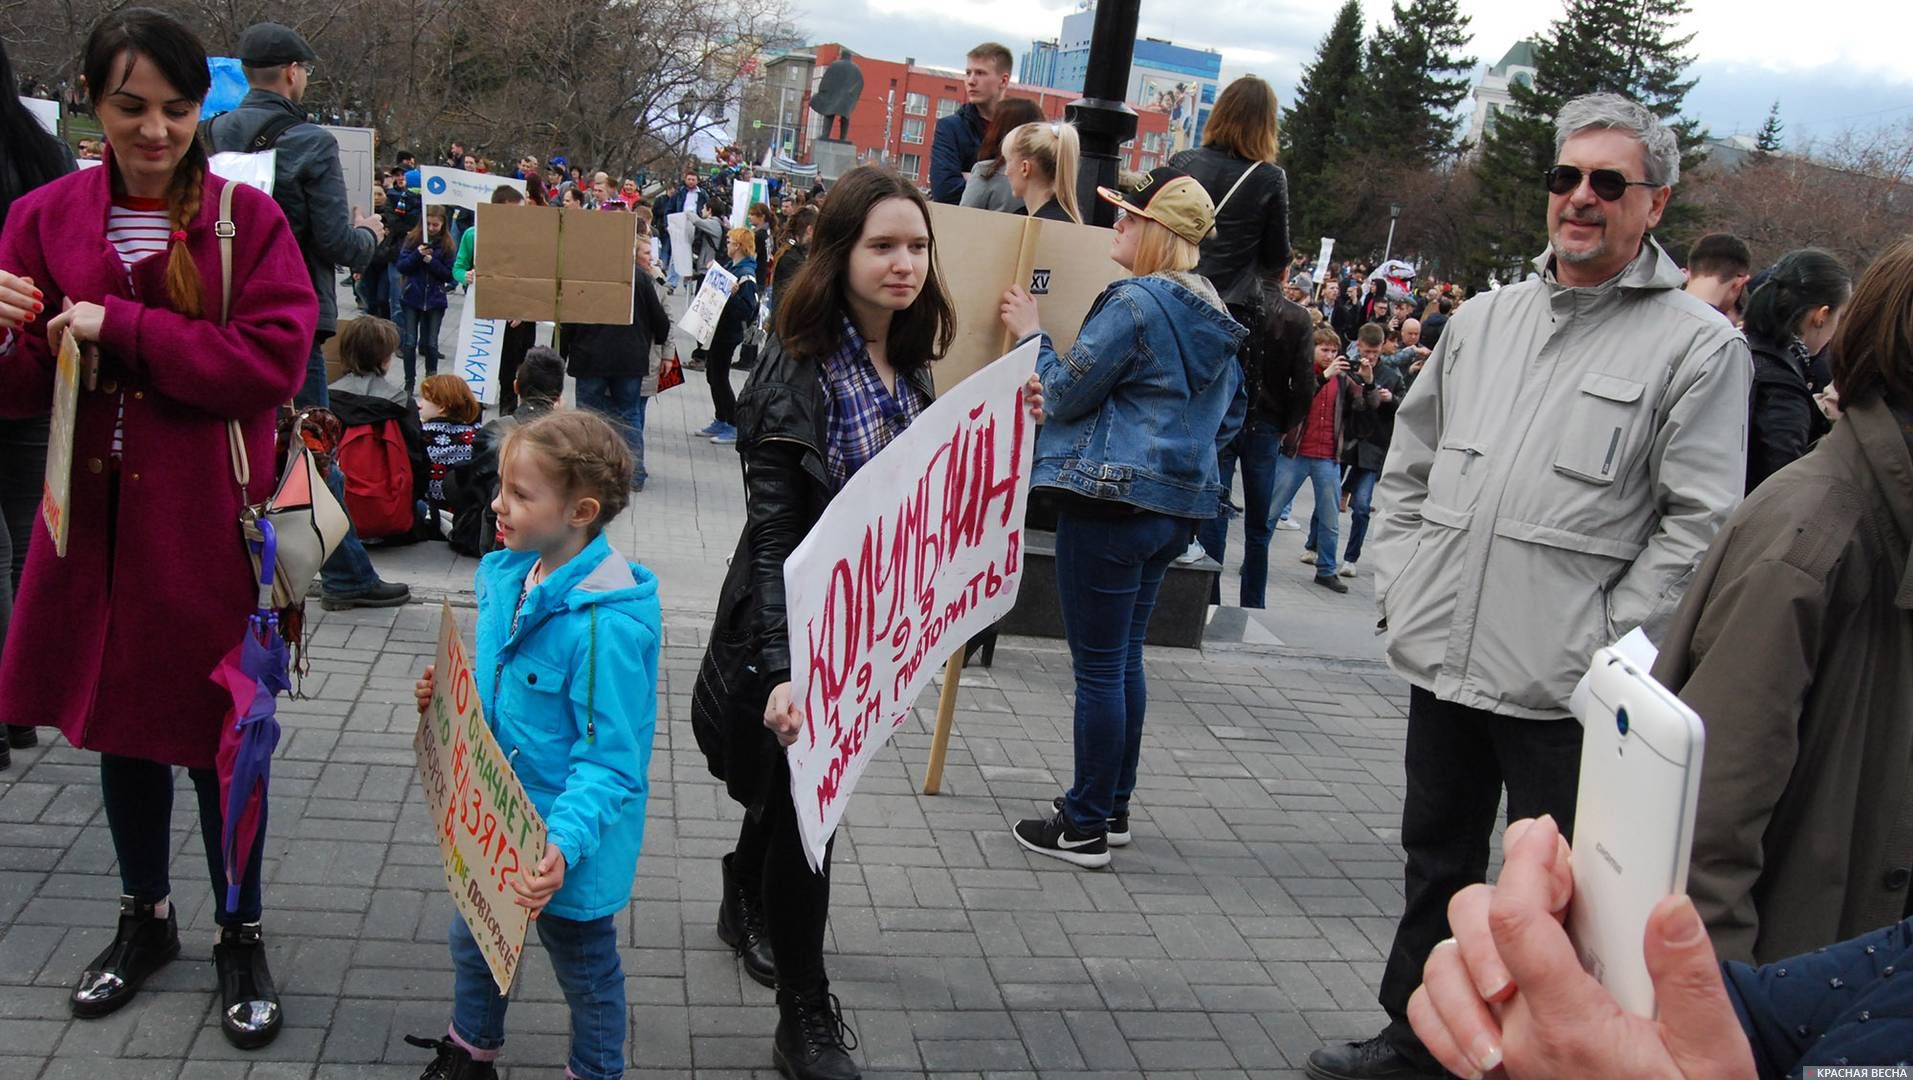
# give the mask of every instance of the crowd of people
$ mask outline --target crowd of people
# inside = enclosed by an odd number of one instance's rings
[[[69,1006],[82,1019],[119,1010],[181,950],[168,868],[174,766],[193,780],[218,914],[218,1017],[235,1047],[263,1047],[285,1023],[263,933],[262,822],[248,859],[223,848],[219,761],[226,697],[207,678],[260,602],[240,523],[273,489],[280,430],[316,432],[326,477],[353,524],[319,573],[325,607],[404,604],[406,587],[379,580],[364,544],[439,537],[476,556],[478,695],[549,833],[514,893],[534,917],[570,1012],[569,1076],[622,1076],[628,1023],[616,929],[639,870],[659,701],[660,583],[605,535],[645,485],[643,423],[673,336],[661,297],[723,268],[737,283],[699,353],[715,414],[703,435],[738,450],[746,511],[691,696],[691,731],[743,818],[722,870],[716,929],[749,977],[777,991],[772,1061],[797,1080],[855,1078],[855,1042],[825,970],[831,850],[814,873],[804,853],[785,755],[806,721],[792,694],[783,564],[843,487],[935,400],[930,371],[966,319],[1036,343],[1034,492],[1055,516],[1056,582],[1074,678],[1074,775],[1046,811],[1007,828],[1022,849],[1094,870],[1128,844],[1148,709],[1144,643],[1162,583],[1176,560],[1223,559],[1232,518],[1245,519],[1239,604],[1265,604],[1269,546],[1304,483],[1315,493],[1305,559],[1318,586],[1343,595],[1359,566],[1372,571],[1390,667],[1409,683],[1403,793],[1404,904],[1379,990],[1385,1030],[1310,1055],[1317,1080],[1446,1076],[1784,1075],[1806,1064],[1893,1063],[1913,1048],[1913,984],[1891,976],[1913,957],[1913,662],[1907,558],[1913,530],[1913,239],[1891,248],[1859,277],[1822,251],[1789,252],[1759,274],[1744,241],[1710,235],[1677,263],[1652,235],[1680,180],[1677,136],[1645,107],[1613,93],[1574,98],[1560,112],[1547,188],[1549,245],[1526,279],[1471,296],[1392,261],[1309,267],[1290,239],[1274,90],[1250,76],[1222,90],[1199,147],[1094,194],[1116,211],[1109,256],[1121,269],[1060,354],[1030,293],[1011,287],[991,312],[957,311],[938,273],[932,200],[1080,225],[1078,133],[1008,98],[1009,50],[986,42],[967,56],[968,104],[938,122],[929,193],[884,166],[859,166],[822,191],[779,193],[727,229],[736,162],[646,199],[637,181],[526,155],[491,198],[634,214],[638,221],[630,324],[559,324],[552,349],[523,321],[508,327],[495,414],[438,361],[447,295],[484,277],[469,215],[421,203],[412,155],[397,154],[369,217],[348,208],[334,142],[297,107],[318,57],[294,30],[259,23],[238,44],[251,91],[237,110],[199,125],[210,77],[201,41],[172,15],[127,7],[94,26],[79,62],[104,135],[93,170],[7,98],[0,106],[0,470],[10,584],[0,596],[0,711],[10,747],[32,746],[40,725],[93,752],[123,891],[116,937],[79,975]],[[1639,627],[1661,647],[1654,674],[1709,724],[1688,895],[1662,902],[1641,944],[1661,998],[1659,1022],[1628,1016],[1581,967],[1564,931],[1582,730],[1569,694],[1596,650]],[[490,1080],[501,1058],[508,1009],[462,916],[447,931],[454,993],[426,1078]],[[44,471],[55,352],[69,338],[97,360],[75,413],[69,549],[55,557],[16,478]],[[273,195],[214,175],[209,150],[277,149]],[[1484,880],[1504,793],[1507,859],[1498,885]],[[338,269],[352,273],[361,317],[337,318]],[[335,336],[342,375],[329,381],[322,347]],[[447,164],[492,172],[454,142]],[[416,688],[424,712],[439,674],[427,666]]]

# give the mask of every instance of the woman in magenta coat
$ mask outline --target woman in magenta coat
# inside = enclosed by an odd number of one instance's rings
[[[204,49],[187,28],[167,15],[135,7],[105,17],[91,32],[81,66],[109,148],[100,167],[65,176],[15,202],[0,235],[0,414],[28,415],[49,409],[56,341],[64,333],[100,347],[98,385],[80,391],[75,426],[68,551],[62,559],[47,542],[33,544],[0,674],[0,721],[60,727],[69,743],[100,752],[103,801],[123,878],[117,938],[82,974],[70,1001],[75,1016],[96,1017],[120,1008],[180,948],[167,871],[173,766],[187,767],[195,784],[215,894],[225,893],[215,755],[229,698],[208,679],[219,659],[242,637],[257,594],[237,523],[244,502],[265,499],[272,487],[274,413],[301,386],[317,305],[295,238],[272,198],[247,187],[234,191],[231,318],[220,326],[221,254],[214,228],[223,181],[211,175],[193,134],[210,81]],[[235,1046],[259,1047],[276,1035],[282,1019],[259,934],[262,825],[235,916],[221,911],[217,963],[223,1030]],[[240,421],[252,465],[249,489],[239,490],[228,449],[227,421]]]

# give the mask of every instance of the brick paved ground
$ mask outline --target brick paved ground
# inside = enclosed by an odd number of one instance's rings
[[[1375,664],[1365,583],[1344,598],[1308,586],[1299,533],[1278,533],[1269,615],[1227,647],[1151,652],[1149,725],[1134,816],[1136,839],[1105,872],[1082,872],[1018,849],[1007,823],[1042,808],[1069,776],[1071,681],[1061,643],[1007,640],[992,671],[968,671],[943,796],[918,796],[929,737],[927,708],[880,753],[855,796],[838,843],[828,961],[870,1076],[1289,1076],[1321,1041],[1370,1035],[1383,1022],[1372,997],[1400,899],[1398,829],[1403,688]],[[188,785],[176,805],[174,870],[187,948],[130,1007],[104,1021],[69,1021],[64,1000],[70,980],[110,937],[118,885],[91,756],[60,745],[17,753],[0,792],[0,1077],[324,1078],[416,1076],[425,1059],[400,1037],[443,1031],[451,988],[443,937],[450,910],[411,770],[411,680],[436,641],[436,605],[315,617],[310,700],[283,703],[267,859],[267,931],[290,1025],[270,1049],[243,1055],[224,1044],[212,1009],[211,906]],[[634,1070],[640,1076],[769,1076],[773,994],[745,978],[713,932],[719,857],[734,839],[738,812],[707,773],[687,728],[687,702],[709,612],[742,509],[734,455],[684,434],[709,419],[698,377],[655,402],[651,420],[652,484],[613,539],[661,573],[667,615],[659,741],[637,898],[621,919]],[[524,971],[505,1063],[514,1077],[558,1074],[567,1017],[548,965],[534,949]],[[435,596],[462,591],[471,571],[435,545],[378,553],[382,570]]]

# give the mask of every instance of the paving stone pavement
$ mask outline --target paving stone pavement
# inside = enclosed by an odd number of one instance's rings
[[[1149,720],[1133,817],[1136,839],[1106,871],[1084,872],[1019,849],[1007,825],[1042,810],[1070,777],[1072,681],[1062,643],[1006,638],[991,669],[966,671],[942,796],[920,796],[933,696],[878,755],[853,798],[836,851],[827,962],[869,1077],[1296,1077],[1307,1052],[1328,1040],[1367,1037],[1384,1023],[1373,996],[1400,903],[1399,819],[1405,688],[1365,654],[1299,655],[1307,634],[1288,633],[1286,649],[1151,650]],[[401,1038],[444,1031],[451,983],[444,937],[451,911],[412,767],[412,680],[436,645],[438,605],[313,615],[307,699],[282,702],[265,871],[268,939],[289,1025],[271,1048],[242,1054],[222,1041],[213,1007],[212,910],[189,783],[175,804],[173,869],[186,949],[126,1010],[100,1021],[71,1021],[64,1000],[73,977],[111,937],[119,885],[91,756],[46,738],[0,780],[0,1080],[127,1076],[147,1080],[410,1080],[427,1058]],[[688,728],[688,700],[711,607],[743,510],[734,453],[688,436],[708,418],[698,377],[654,402],[648,431],[653,484],[616,528],[614,541],[661,574],[667,612],[650,817],[633,902],[620,919],[634,1077],[770,1077],[774,996],[745,977],[713,932],[721,855],[732,846],[740,812],[708,774]],[[511,1078],[559,1075],[568,1016],[546,960],[533,948],[523,969],[502,1070]],[[1344,598],[1313,588],[1296,560],[1302,533],[1279,532],[1272,561],[1271,602],[1285,625],[1349,629],[1373,622],[1365,583]],[[381,570],[434,596],[460,594],[472,567],[433,544],[376,553]]]

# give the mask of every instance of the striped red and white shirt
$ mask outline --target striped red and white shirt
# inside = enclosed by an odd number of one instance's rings
[[[129,273],[134,265],[152,255],[165,252],[169,246],[171,233],[166,200],[115,196],[109,214],[107,237],[121,257]]]

